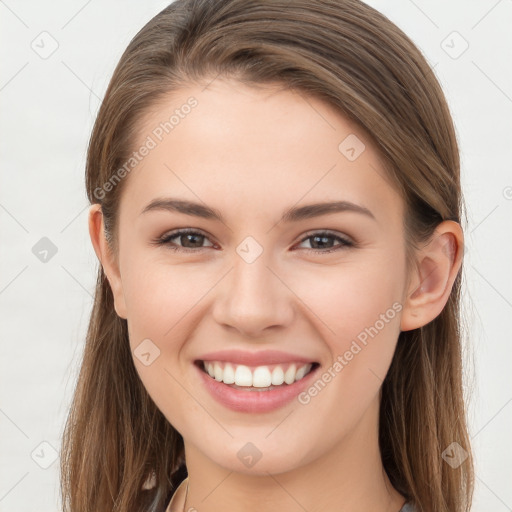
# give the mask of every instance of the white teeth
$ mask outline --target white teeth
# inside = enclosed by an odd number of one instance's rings
[[[306,367],[304,366],[300,368],[299,368],[296,373],[295,380],[299,380],[304,377],[306,371]]]
[[[256,367],[253,372],[248,366],[216,362],[204,362],[203,364],[206,371],[211,377],[226,384],[234,384],[237,386],[263,388],[282,385],[284,383],[289,385],[302,378],[313,368],[311,363],[298,367],[294,362],[284,371],[282,365],[276,365],[272,371],[266,366],[262,366]]]
[[[254,371],[253,376],[252,387],[267,387],[272,384],[272,380],[270,370],[266,367],[257,367]]]
[[[251,371],[248,366],[240,365],[236,367],[235,374],[235,384],[238,386],[252,386],[253,377]]]
[[[231,364],[227,363],[224,368],[223,378],[223,382],[226,384],[234,384],[235,382],[235,372]]]
[[[272,372],[271,381],[272,385],[279,385],[283,384],[284,380],[284,373],[283,369],[279,366],[276,366]]]
[[[223,372],[222,368],[218,363],[214,363],[214,378],[218,381],[222,381],[223,379]]]
[[[288,385],[292,384],[295,380],[296,371],[296,367],[293,363],[287,370],[284,375],[284,380]]]

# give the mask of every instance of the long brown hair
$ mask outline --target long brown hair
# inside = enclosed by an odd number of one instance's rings
[[[459,174],[459,152],[452,119],[441,87],[421,52],[397,26],[371,7],[357,0],[176,0],[146,24],[132,40],[117,65],[98,114],[89,143],[86,168],[86,184],[89,202],[101,204],[109,243],[116,255],[116,217],[125,177],[113,187],[104,187],[128,160],[143,115],[165,94],[191,83],[207,83],[217,76],[234,78],[249,85],[277,83],[325,101],[363,129],[375,144],[390,179],[401,193],[406,209],[404,224],[408,267],[414,265],[414,248],[430,237],[441,220],[461,221],[463,205]],[[177,485],[187,476],[182,438],[152,401],[138,377],[130,350],[126,321],[116,315],[111,288],[100,264],[94,300],[80,372],[62,442],[61,459],[61,488],[64,510],[73,512],[110,511],[163,511]],[[424,327],[400,333],[394,357],[382,387],[379,436],[383,465],[394,487],[422,512],[460,512],[470,510],[473,490],[473,463],[466,422],[463,390],[460,300],[462,268],[443,311]],[[443,460],[442,452],[455,441],[468,453],[466,461],[454,469]],[[142,488],[152,475],[154,487]]]

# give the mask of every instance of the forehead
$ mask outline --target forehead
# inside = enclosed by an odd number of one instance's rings
[[[321,200],[345,200],[363,204],[383,220],[402,215],[401,199],[389,181],[371,141],[361,129],[323,101],[296,91],[284,90],[279,86],[253,88],[234,81],[216,79],[207,87],[194,85],[174,91],[151,107],[142,119],[133,150],[137,151],[145,145],[150,148],[131,171],[121,201],[123,210],[141,210],[150,200],[167,194],[197,201],[204,201],[222,211],[235,209],[237,217],[263,215],[273,209]]]

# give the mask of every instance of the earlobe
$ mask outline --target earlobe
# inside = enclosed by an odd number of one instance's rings
[[[100,204],[93,204],[89,210],[88,224],[91,241],[95,252],[106,276],[109,282],[114,298],[114,306],[117,314],[122,318],[126,319],[126,308],[119,266],[105,236],[103,217]]]
[[[420,251],[417,256],[418,264],[411,282],[411,287],[407,291],[401,321],[401,331],[406,331],[421,327],[433,320],[440,314],[449,298],[453,284],[461,266],[464,242],[462,229],[458,223],[453,221],[443,221],[437,227],[432,237]]]

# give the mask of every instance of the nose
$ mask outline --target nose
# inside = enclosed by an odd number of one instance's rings
[[[217,288],[217,293],[213,310],[214,321],[225,328],[235,329],[241,334],[247,337],[261,337],[268,333],[270,329],[286,328],[292,322],[294,313],[293,300],[294,294],[286,285],[286,280],[270,267],[264,251],[262,255],[250,264],[236,254],[233,259],[233,268],[225,277]]]

